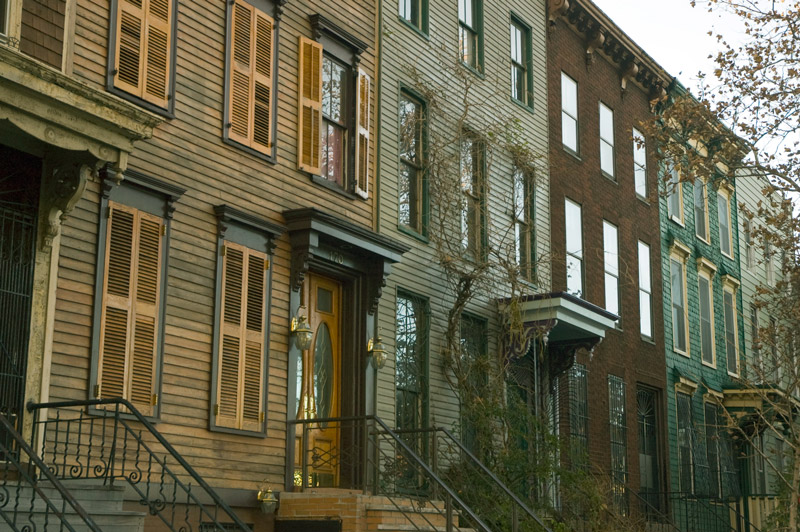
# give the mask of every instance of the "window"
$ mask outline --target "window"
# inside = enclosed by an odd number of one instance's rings
[[[763,383],[765,371],[766,369],[763,362],[761,351],[761,345],[759,339],[760,332],[759,329],[759,316],[758,307],[752,304],[751,303],[750,314],[750,322],[751,348],[753,353],[754,363],[755,377],[753,380],[758,384]]]
[[[750,491],[754,496],[761,495],[767,495],[769,492],[768,488],[769,484],[765,457],[770,453],[765,445],[764,432],[754,435],[752,446],[754,447],[751,457],[751,482]]]
[[[669,178],[666,186],[667,188],[667,202],[668,216],[679,223],[683,223],[683,209],[682,186],[680,180],[680,172],[676,165],[669,170]]]
[[[613,111],[601,102],[599,106],[600,140],[600,163],[602,172],[609,177],[614,178],[615,174],[614,170],[615,166],[614,143],[614,120]]]
[[[274,20],[243,0],[236,0],[229,4],[228,49],[226,88],[227,92],[224,130],[225,138],[260,153],[272,156],[274,119],[272,95],[274,94],[273,71],[275,66],[274,55]]]
[[[652,297],[652,288],[650,258],[650,246],[640,241],[638,243],[638,261],[639,295],[640,329],[641,335],[647,338],[653,338]]]
[[[398,16],[404,21],[423,33],[427,33],[428,27],[427,12],[428,4],[427,0],[399,0],[398,5]]]
[[[561,74],[561,91],[562,143],[565,148],[577,154],[579,152],[578,137],[578,112],[577,83],[563,72]]]
[[[660,475],[661,468],[659,446],[660,441],[658,397],[658,392],[654,389],[638,387],[637,392],[638,452],[639,456],[640,494],[651,507],[660,511],[663,506]]]
[[[766,282],[768,286],[774,286],[775,282],[774,267],[774,261],[773,252],[771,248],[771,244],[768,240],[764,240],[764,263]]]
[[[620,315],[619,273],[618,228],[604,219],[603,224],[604,271],[605,293],[605,308],[610,312]]]
[[[313,181],[337,190],[354,193],[363,198],[368,198],[370,148],[371,79],[365,71],[358,69],[358,75],[354,76],[361,48],[340,36],[314,16],[311,23],[322,36],[322,44],[300,36],[299,78],[298,169],[311,173]],[[341,52],[350,49],[352,54]],[[328,46],[333,53],[328,54]]]
[[[11,2],[11,0],[0,0],[0,35],[7,35],[8,33],[9,10]]]
[[[676,397],[677,405],[677,430],[678,458],[679,490],[681,493],[688,494],[694,493],[694,458],[693,454],[694,438],[693,421],[691,400],[691,396],[682,392],[678,392]]]
[[[174,105],[174,37],[176,33],[176,0],[116,0],[112,5],[112,18],[115,22],[110,35],[109,47],[108,88],[136,98],[155,110],[172,112]]]
[[[672,317],[673,339],[673,349],[678,352],[688,355],[688,316],[686,304],[686,269],[684,259],[673,256],[670,260],[671,288]]]
[[[635,182],[635,191],[637,195],[643,198],[647,198],[647,160],[645,138],[641,132],[634,128],[632,131],[633,137],[634,180]]]
[[[729,257],[733,257],[730,203],[730,198],[727,193],[720,191],[717,196],[718,200],[718,214],[719,222],[720,248],[723,254]]]
[[[215,430],[248,432],[262,434],[266,431],[266,410],[268,363],[268,333],[271,287],[270,250],[273,246],[272,239],[281,233],[281,229],[265,221],[260,221],[245,213],[223,205],[215,208],[220,228],[218,241],[216,303],[214,334],[211,401],[213,406],[211,416],[211,428]]]
[[[701,178],[695,178],[693,186],[694,194],[694,219],[696,236],[706,242],[709,242],[708,213],[707,197],[705,183]]]
[[[583,295],[583,268],[582,233],[581,206],[567,198],[565,202],[566,250],[566,277],[567,291],[580,297]]]
[[[486,393],[486,387],[488,385],[487,320],[465,314],[462,314],[460,322],[460,343],[463,366],[467,372],[468,385],[471,390],[470,397],[480,397]],[[474,409],[462,408],[461,414],[462,418],[462,442],[468,450],[475,452],[480,451],[480,445],[478,433],[480,420],[476,416]]]
[[[701,270],[698,274],[698,290],[701,340],[701,357],[704,364],[715,366],[715,356],[713,314],[713,295],[711,279],[709,273]]]
[[[736,294],[735,289],[730,283],[726,281],[723,286],[723,298],[724,310],[727,369],[730,374],[734,375],[738,375],[738,343],[737,320]]]
[[[511,63],[511,94],[513,99],[529,107],[533,107],[532,81],[531,29],[516,18],[512,18],[510,25]]]
[[[459,45],[461,61],[468,66],[477,70],[482,70],[482,30],[481,26],[482,22],[482,0],[458,0],[459,12]]]
[[[745,264],[747,268],[752,268],[754,264],[754,252],[752,236],[752,222],[749,220],[745,220],[743,223],[745,246]]]
[[[704,404],[706,447],[706,454],[709,467],[710,491],[710,496],[716,499],[722,496],[722,474],[720,444],[720,440],[723,436],[720,430],[720,421],[717,407],[713,404],[707,402]]]
[[[428,396],[427,375],[428,353],[428,320],[429,312],[427,300],[404,293],[398,293],[397,301],[396,322],[395,408],[396,426],[399,430],[415,430],[427,427],[427,410]],[[422,434],[409,434],[402,436],[417,454],[423,449],[424,441]]]
[[[164,307],[169,239],[169,218],[164,217],[165,212],[172,213],[173,204],[184,191],[128,170],[123,185],[111,188],[101,199],[101,218],[99,232],[97,273],[95,289],[94,324],[92,343],[94,397],[98,399],[127,398],[144,416],[156,416],[161,374],[161,356],[163,345]]]
[[[400,160],[398,185],[399,207],[399,224],[423,235],[426,229],[424,222],[426,194],[423,163],[424,147],[424,109],[422,103],[403,91],[400,96],[399,109],[399,124]]]
[[[588,382],[586,365],[574,363],[570,371],[570,408],[569,412],[570,420],[570,448],[572,464],[582,467],[588,466],[588,426],[589,422],[588,409]]]
[[[528,280],[533,280],[535,259],[534,212],[535,196],[531,177],[519,169],[515,169],[513,176],[513,194],[515,250],[515,258],[522,277]]]
[[[611,456],[611,471],[612,493],[614,504],[623,515],[627,515],[627,494],[626,489],[628,477],[627,450],[626,394],[626,383],[619,377],[612,375],[608,375],[609,413],[609,421]]]
[[[461,230],[462,246],[473,258],[478,259],[482,258],[483,224],[484,219],[483,212],[483,165],[484,145],[478,139],[466,133],[461,141],[460,150],[460,182],[462,194],[461,215]]]

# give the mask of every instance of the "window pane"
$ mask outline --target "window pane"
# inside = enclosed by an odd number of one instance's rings
[[[700,178],[695,178],[694,187],[694,201],[695,217],[696,235],[704,240],[708,240],[707,229],[706,231],[707,221],[707,210],[705,190],[705,184]]]
[[[512,93],[513,98],[519,101],[524,102],[526,98],[525,89],[526,75],[524,70],[519,65],[512,65],[511,73]]]
[[[605,275],[605,309],[614,314],[619,314],[618,278],[607,273]]]
[[[512,23],[510,27],[511,35],[511,59],[518,63],[523,63],[523,30],[516,25]]]
[[[600,121],[600,132],[601,138],[607,141],[608,143],[613,145],[614,141],[613,118],[613,111],[601,103],[599,107]]]
[[[605,141],[601,140],[600,144],[601,150],[601,170],[607,174],[613,176],[614,174],[614,155],[613,146]]]
[[[681,200],[680,196],[681,192],[681,186],[679,172],[677,168],[672,168],[669,181],[667,185],[668,199],[668,214],[677,218],[681,218]]]
[[[576,153],[578,149],[577,140],[577,121],[566,113],[562,113],[562,144]]]
[[[401,162],[400,169],[398,187],[399,215],[399,222],[401,225],[412,226],[412,218],[411,211],[412,199],[411,186],[413,169]]]
[[[8,0],[0,0],[0,34],[6,34],[7,30],[6,25],[7,27],[8,11]]]
[[[642,242],[638,242],[638,265],[639,287],[645,289],[649,292],[651,288],[650,255],[650,247],[646,244]]]
[[[568,113],[573,117],[577,117],[577,83],[562,72],[561,79],[562,110]]]
[[[647,196],[646,173],[646,167],[635,165],[635,192],[640,196],[645,197]]]
[[[729,202],[727,197],[722,194],[718,194],[718,210],[720,234],[720,247],[723,252],[731,256],[730,226],[729,209]]]
[[[571,255],[566,256],[567,286],[567,291],[578,296],[582,296],[582,260]]]
[[[581,206],[568,199],[565,202],[566,245],[566,249],[567,253],[575,255],[582,259],[582,233]]]
[[[322,82],[323,96],[322,106],[323,112],[329,119],[338,122],[342,122],[342,116],[344,100],[344,92],[346,85],[346,69],[342,66],[326,57],[323,57],[323,78]]]
[[[640,333],[645,336],[652,337],[652,325],[651,302],[651,295],[647,292],[640,290],[639,295],[640,321]]]
[[[633,132],[634,167],[635,187],[635,193],[643,197],[647,197],[646,172],[646,148],[643,134],[634,127]]]
[[[686,351],[686,333],[683,276],[683,265],[679,262],[675,260],[671,260],[671,281],[672,319],[674,348],[682,351]]]
[[[604,263],[605,271],[615,276],[619,274],[618,263],[618,229],[613,225],[604,221],[603,224],[603,229]]]

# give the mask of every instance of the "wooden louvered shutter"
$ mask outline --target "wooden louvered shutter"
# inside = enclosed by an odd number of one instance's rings
[[[363,70],[359,69],[358,76],[358,84],[356,108],[357,112],[356,122],[357,128],[357,136],[355,149],[356,169],[356,174],[355,193],[366,199],[368,197],[370,141],[369,127],[370,123],[371,97],[371,81],[369,76]]]
[[[172,0],[144,0],[147,4],[146,23],[146,45],[144,54],[145,60],[145,80],[142,97],[145,100],[165,108],[168,102],[171,41],[172,37],[171,26],[171,14]]]
[[[321,146],[322,92],[322,45],[305,37],[299,37],[299,80],[298,84],[299,98],[298,137],[298,169],[317,175],[321,173]]]
[[[144,21],[145,17],[142,2],[146,0],[118,0],[117,6],[115,63],[114,68],[114,86],[140,97],[143,84],[143,65],[142,56],[143,36],[145,32]]]
[[[230,86],[228,101],[230,122],[228,135],[230,139],[264,153],[269,153],[272,141],[271,120],[273,45],[273,19],[267,16],[241,0],[236,0],[233,6],[231,44],[232,48],[229,69]]]
[[[229,242],[225,242],[222,278],[221,320],[217,387],[216,426],[253,431],[262,431],[264,426],[263,406],[264,400],[264,352],[267,264],[266,255]]]
[[[153,415],[156,401],[155,388],[159,301],[160,297],[162,248],[161,243],[163,220],[132,208],[110,202],[106,246],[99,353],[98,384],[95,396],[102,398],[122,397],[129,400],[145,415]]]

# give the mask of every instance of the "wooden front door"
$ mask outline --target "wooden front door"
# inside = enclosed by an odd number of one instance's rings
[[[321,419],[339,417],[341,409],[340,399],[341,389],[341,284],[335,280],[315,275],[309,275],[303,288],[302,299],[308,311],[308,318],[313,334],[311,348],[303,352],[300,403],[298,419]],[[304,432],[301,428],[296,435],[299,453],[295,453],[298,468],[302,467],[303,452],[307,456],[308,476],[303,483],[307,486],[330,487],[337,486],[340,460],[339,443],[340,430],[337,423],[324,421],[306,426],[307,443],[302,441]]]

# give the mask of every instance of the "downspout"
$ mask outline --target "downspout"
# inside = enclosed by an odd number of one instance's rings
[[[375,114],[376,118],[375,151],[375,169],[373,207],[374,230],[380,234],[380,225],[381,221],[380,216],[381,211],[380,206],[380,178],[381,154],[381,135],[382,101],[381,97],[382,87],[382,38],[383,34],[382,25],[382,6],[383,0],[376,0],[377,5],[375,27],[377,33],[376,44],[376,91]]]

